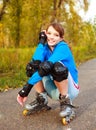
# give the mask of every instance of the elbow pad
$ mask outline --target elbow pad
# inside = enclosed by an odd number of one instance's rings
[[[42,62],[39,60],[34,60],[30,62],[29,62],[26,67],[26,74],[29,78],[30,77],[38,70],[39,64]]]

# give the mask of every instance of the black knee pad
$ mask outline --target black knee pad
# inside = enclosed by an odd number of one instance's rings
[[[68,68],[63,65],[62,63],[58,62],[57,61],[54,65],[53,70],[52,68],[52,73],[53,79],[59,82],[62,82],[60,81],[64,80],[68,78]]]
[[[38,72],[41,77],[46,76],[50,74],[53,67],[53,63],[49,61],[45,61],[45,62],[40,63],[39,67]]]

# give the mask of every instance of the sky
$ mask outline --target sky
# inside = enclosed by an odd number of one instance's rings
[[[94,18],[95,16],[96,18],[96,0],[89,0],[90,3],[88,11],[85,13],[84,13],[81,9],[80,14],[85,21],[89,21],[93,22]]]

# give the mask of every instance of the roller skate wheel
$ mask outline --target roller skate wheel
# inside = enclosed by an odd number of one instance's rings
[[[23,113],[24,116],[26,116],[28,112],[28,110],[24,110]]]
[[[67,125],[68,123],[66,120],[66,118],[62,118],[62,121],[63,125]]]

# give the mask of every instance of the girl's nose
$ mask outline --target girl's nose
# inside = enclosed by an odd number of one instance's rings
[[[52,39],[55,37],[51,34],[50,37]]]

